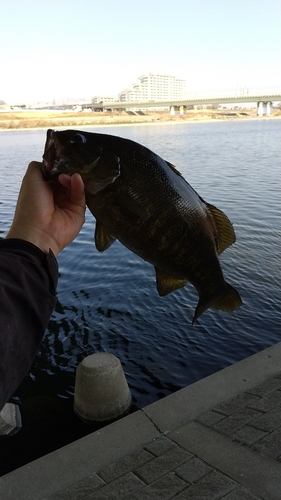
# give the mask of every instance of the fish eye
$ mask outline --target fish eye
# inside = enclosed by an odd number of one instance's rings
[[[83,134],[79,133],[77,133],[72,137],[70,138],[69,143],[72,144],[82,144],[86,143],[86,138]]]

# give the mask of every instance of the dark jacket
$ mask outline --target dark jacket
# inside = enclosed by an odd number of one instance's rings
[[[0,411],[12,395],[28,371],[36,354],[56,302],[55,296],[58,277],[58,267],[56,259],[50,249],[48,257],[35,245],[20,239],[2,239],[0,243]]]

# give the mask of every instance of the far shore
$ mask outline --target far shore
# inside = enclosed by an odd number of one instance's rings
[[[129,114],[125,112],[73,112],[39,111],[0,112],[0,131],[37,129],[83,127],[118,126],[122,125],[147,124],[192,123],[196,122],[225,121],[257,119],[261,120],[264,119],[281,118],[281,110],[275,110],[268,116],[258,117],[255,109],[251,110],[219,110],[208,109],[204,110],[189,110],[184,114],[171,115],[170,113],[161,111],[143,111],[143,114]]]

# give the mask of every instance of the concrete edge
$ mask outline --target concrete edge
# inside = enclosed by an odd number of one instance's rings
[[[140,410],[68,445],[40,458],[5,475],[0,478],[1,499],[5,492],[5,499],[38,499],[40,493],[40,498],[51,495],[57,490],[65,488],[71,484],[92,474],[106,465],[117,460],[126,455],[138,450],[160,436],[160,432],[143,412]]]
[[[161,432],[165,434],[184,425],[188,422],[195,419],[201,414],[213,408],[217,405],[261,383],[265,380],[281,372],[281,342],[238,362],[195,383],[143,408],[143,411]]]

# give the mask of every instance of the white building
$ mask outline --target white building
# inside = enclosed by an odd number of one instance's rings
[[[93,104],[106,103],[116,102],[116,97],[108,96],[96,96],[92,97],[91,101]]]
[[[124,90],[117,96],[120,102],[134,101],[157,101],[185,99],[187,94],[186,85],[186,80],[180,79],[170,75],[150,73],[148,75],[144,75],[138,78],[139,82],[132,85],[132,87]]]

